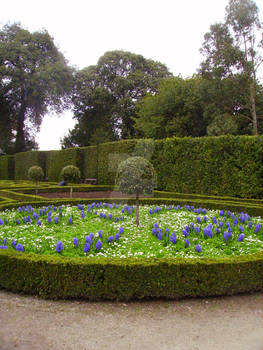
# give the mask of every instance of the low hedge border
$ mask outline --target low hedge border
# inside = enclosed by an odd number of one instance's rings
[[[253,255],[218,259],[167,259],[143,259],[129,258],[125,259],[95,258],[72,258],[36,255],[9,251],[0,251],[0,287],[15,292],[22,292],[28,294],[36,294],[43,298],[61,299],[84,298],[92,301],[103,300],[112,300],[125,301],[146,298],[161,298],[178,299],[188,297],[200,297],[230,295],[239,293],[261,291],[263,290],[263,253]]]
[[[198,297],[217,296],[259,291],[263,291],[263,252],[253,255],[214,259],[200,258],[193,259],[171,258],[154,259],[132,258],[124,259],[114,258],[70,258],[59,256],[51,256],[23,253],[7,250],[0,250],[0,287],[11,291],[37,295],[43,298],[56,299],[62,299],[83,298],[91,301],[102,300],[114,300],[125,301],[146,298],[159,298],[178,299],[188,297]],[[161,204],[172,205],[191,205],[205,207],[209,209],[223,209],[237,212],[244,211],[251,215],[263,217],[263,206],[246,203],[226,201],[191,200],[182,198],[141,198],[141,204],[157,205]],[[114,202],[134,204],[136,199],[118,198],[96,198],[84,199],[71,199],[45,200],[34,201],[34,207],[51,204],[55,205],[100,202]],[[26,202],[0,203],[0,210],[30,204]]]

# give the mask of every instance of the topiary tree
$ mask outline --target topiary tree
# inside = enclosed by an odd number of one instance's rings
[[[139,223],[139,196],[144,194],[151,195],[156,185],[156,177],[154,169],[151,163],[143,157],[135,156],[127,159],[120,164],[118,168],[116,179],[116,184],[119,190],[123,193],[132,194],[136,194],[136,212],[135,223],[138,227]]]
[[[39,166],[33,166],[29,168],[28,173],[28,177],[31,181],[35,182],[36,187],[35,189],[35,193],[37,196],[38,188],[38,182],[43,178],[44,174],[44,173],[41,167]]]
[[[68,182],[71,183],[70,192],[70,198],[72,198],[72,183],[76,183],[79,181],[80,177],[80,171],[78,167],[72,165],[68,165],[63,168],[61,172],[61,176],[63,179],[63,180]]]

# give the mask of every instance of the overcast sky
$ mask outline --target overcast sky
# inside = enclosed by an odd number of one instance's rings
[[[129,0],[77,0],[73,1],[57,0],[47,0],[43,1],[35,0],[12,0],[1,3],[0,20],[1,27],[7,23],[20,22],[22,26],[30,31],[46,29],[54,39],[55,43],[70,64],[80,69],[97,63],[98,59],[107,51],[116,50],[123,50],[142,55],[147,58],[164,63],[174,75],[181,75],[185,78],[195,73],[202,59],[199,50],[202,44],[204,35],[209,29],[210,25],[224,20],[225,10],[228,0]],[[60,149],[60,140],[74,124],[72,114],[69,110],[61,116],[45,116],[37,140],[41,150]],[[263,0],[255,0],[260,10],[259,15],[263,21]]]

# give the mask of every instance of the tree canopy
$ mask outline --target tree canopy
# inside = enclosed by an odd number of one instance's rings
[[[261,30],[261,25],[258,16],[258,8],[253,0],[230,0],[226,9],[226,16],[225,23],[218,23],[211,25],[210,32],[205,34],[204,41],[201,51],[205,58],[200,67],[200,72],[205,79],[209,82],[210,90],[215,92],[212,98],[208,103],[209,113],[214,116],[219,120],[220,116],[229,113],[236,124],[240,124],[240,116],[244,131],[249,133],[249,127],[254,134],[263,131],[261,128],[262,108],[260,101],[262,98],[262,88],[257,79],[257,70],[263,60],[260,53],[263,47],[263,40]],[[226,98],[219,108],[218,101],[222,101],[223,96]],[[260,35],[262,39],[258,39]]]
[[[5,25],[0,32],[0,125],[4,124],[8,127],[9,133],[5,134],[4,129],[0,130],[1,139],[3,137],[9,145],[14,139],[14,152],[21,152],[36,146],[32,135],[34,130],[38,131],[40,125],[43,117],[48,111],[52,110],[59,112],[69,105],[69,99],[72,87],[72,69],[68,67],[66,60],[56,47],[52,39],[47,31],[40,31],[32,33],[22,28],[20,24],[14,24],[10,25]]]
[[[143,57],[143,56],[123,51],[111,51],[105,53],[99,60],[97,65],[85,68],[76,74],[73,98],[74,118],[78,121],[75,127],[62,141],[62,147],[68,147],[76,145],[80,146],[84,146],[100,142],[104,140],[108,141],[135,137],[136,131],[134,127],[134,122],[132,118],[136,112],[136,104],[148,93],[156,93],[158,85],[161,79],[171,76],[165,65]]]

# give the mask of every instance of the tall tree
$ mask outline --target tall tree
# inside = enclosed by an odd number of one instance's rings
[[[38,130],[44,115],[50,110],[60,112],[69,105],[71,89],[72,89],[72,69],[68,67],[66,60],[56,47],[52,39],[47,31],[36,32],[32,33],[22,28],[20,24],[5,25],[0,32],[0,81],[1,97],[8,108],[8,116],[4,116],[8,123],[11,118],[11,125],[15,139],[15,144],[14,148],[15,152],[20,152],[27,149],[27,138],[26,131],[27,125]],[[33,140],[29,140],[31,145]]]
[[[180,77],[174,77],[162,81],[160,84],[158,93],[154,95],[148,94],[139,105],[138,110],[137,117],[134,119],[136,128],[141,136],[157,139],[174,136],[182,137],[187,136],[204,136],[206,132],[206,126],[203,117],[203,109],[201,103],[199,92],[199,86],[201,81],[199,77],[195,77],[185,80]]]
[[[135,136],[134,122],[132,118],[135,114],[137,102],[141,100],[148,92],[156,93],[158,85],[161,79],[171,76],[166,66],[160,63],[129,52],[119,51],[112,51],[106,53],[101,57],[96,65],[85,68],[76,74],[75,86],[73,99],[74,111],[74,117],[77,121],[76,127],[62,141],[62,146],[70,145],[71,134],[73,143],[78,140],[80,146],[88,145],[95,142],[99,142],[98,134],[105,134],[109,140],[130,138]]]
[[[257,101],[261,88],[256,75],[258,68],[262,62],[262,58],[260,52],[263,47],[263,40],[258,38],[261,31],[261,25],[258,16],[258,8],[253,0],[229,0],[229,4],[226,8],[226,18],[225,23],[218,23],[210,26],[210,32],[205,34],[204,41],[201,51],[206,58],[202,63],[200,71],[203,77],[216,85],[222,91],[226,91],[232,83],[232,92],[228,96],[228,100],[232,99],[228,105],[233,110],[229,113],[237,118],[240,115],[251,122],[254,135],[258,133],[258,117],[262,117],[262,110],[258,116],[257,109]],[[222,110],[220,112],[222,116],[226,112]],[[227,102],[224,106],[226,109]]]

